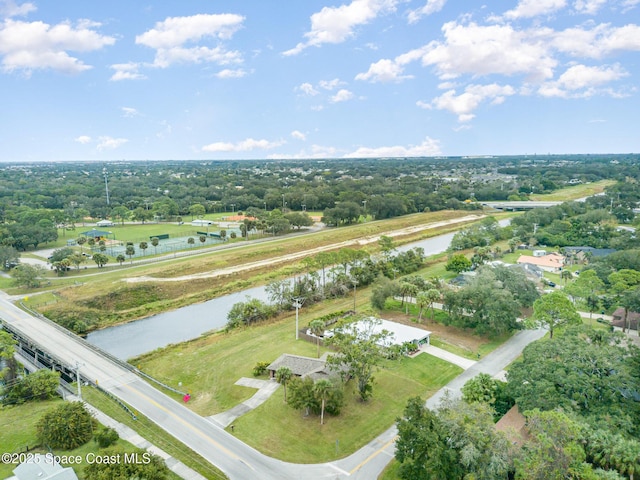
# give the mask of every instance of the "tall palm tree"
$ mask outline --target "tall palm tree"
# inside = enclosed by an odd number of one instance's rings
[[[275,373],[276,381],[283,385],[284,393],[284,402],[287,403],[286,394],[286,388],[287,384],[290,380],[292,378],[293,374],[290,368],[285,366],[282,366],[277,369]]]
[[[564,281],[564,285],[566,286],[568,280],[572,278],[573,278],[573,273],[570,271],[565,269],[564,268],[560,274],[561,279]]]
[[[332,387],[332,385],[330,381],[326,379],[321,379],[314,383],[313,388],[315,395],[321,399],[321,425],[323,425],[325,405],[326,401],[326,397]]]
[[[319,319],[315,319],[309,323],[309,327],[312,333],[316,336],[317,352],[317,356],[319,359],[319,345],[320,335],[324,334],[325,326],[325,322]]]

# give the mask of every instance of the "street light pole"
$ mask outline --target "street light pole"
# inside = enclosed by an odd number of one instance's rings
[[[295,336],[296,340],[300,339],[299,338],[299,310],[302,306],[303,301],[304,303],[304,298],[302,297],[296,297],[292,300],[294,300],[294,306],[296,310]]]
[[[76,362],[76,374],[77,388],[77,392],[79,399],[82,399],[81,392],[81,387],[80,368],[81,364],[77,361]]]

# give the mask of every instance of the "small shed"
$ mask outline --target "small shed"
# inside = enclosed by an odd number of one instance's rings
[[[114,226],[114,223],[110,220],[103,219],[103,220],[98,221],[96,224],[97,227],[109,227]]]

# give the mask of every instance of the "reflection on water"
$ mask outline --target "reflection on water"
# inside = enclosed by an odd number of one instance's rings
[[[267,301],[267,297],[264,287],[256,287],[200,303],[156,315],[140,320],[90,333],[87,338],[89,342],[123,360],[163,347],[169,344],[181,342],[195,338],[206,332],[223,328],[227,321],[227,315],[233,305],[249,297]],[[448,247],[455,233],[449,233],[402,246],[397,250],[405,251],[417,247],[423,248],[427,256],[444,252]],[[504,220],[499,223],[503,226],[508,224],[509,220]]]

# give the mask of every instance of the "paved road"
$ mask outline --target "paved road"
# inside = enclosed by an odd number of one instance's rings
[[[298,465],[284,462],[268,457],[248,446],[210,421],[196,414],[148,384],[131,371],[99,354],[84,341],[43,320],[34,317],[19,309],[5,298],[0,298],[0,317],[14,328],[19,330],[70,366],[81,364],[81,372],[86,378],[99,381],[99,385],[125,402],[226,473],[232,479],[313,479],[340,478],[375,479],[393,457],[394,426],[357,452],[343,459],[329,463],[309,465]],[[494,375],[515,359],[527,344],[543,335],[544,331],[524,331],[518,333],[504,345],[475,364],[429,400],[430,407],[447,389],[455,394],[467,379],[480,372],[485,372]]]

